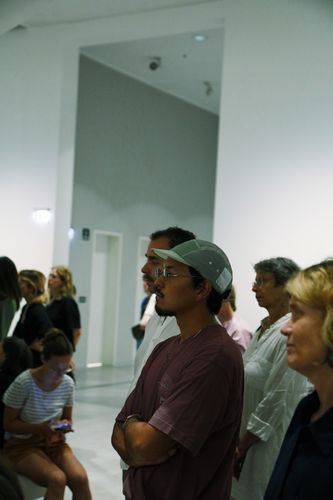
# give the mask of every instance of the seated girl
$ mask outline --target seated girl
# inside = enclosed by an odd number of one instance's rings
[[[8,459],[14,464],[16,471],[47,489],[45,500],[63,500],[66,485],[70,488],[73,494],[73,499],[92,500],[87,473],[66,442],[65,433],[72,430],[72,414],[74,382],[66,373],[70,365],[72,354],[72,346],[62,331],[51,329],[46,335],[43,342],[42,366],[25,371],[18,376],[5,393],[3,400],[5,405],[4,418],[4,426],[6,433],[6,442],[4,446],[4,452]]]

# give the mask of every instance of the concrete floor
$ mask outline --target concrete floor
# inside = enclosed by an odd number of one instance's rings
[[[119,411],[127,395],[132,375],[132,368],[101,367],[81,370],[76,370],[76,378],[77,384],[75,396],[74,415],[74,433],[68,434],[68,441],[77,456],[87,470],[94,500],[123,500],[121,473],[118,456],[111,446],[110,439],[115,417]],[[65,500],[72,499],[69,489],[66,493]]]

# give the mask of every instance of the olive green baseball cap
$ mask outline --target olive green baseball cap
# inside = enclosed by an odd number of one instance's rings
[[[193,239],[178,245],[168,250],[157,249],[153,248],[152,250],[154,254],[164,259],[170,258],[193,268],[200,273],[201,276],[211,282],[214,289],[221,293],[223,293],[231,288],[233,275],[232,269],[228,258],[222,249],[213,243],[206,241],[197,239]]]

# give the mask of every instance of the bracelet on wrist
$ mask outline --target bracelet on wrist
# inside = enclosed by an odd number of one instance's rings
[[[124,431],[130,421],[142,421],[142,417],[138,414],[132,414],[128,416],[127,416],[125,420],[122,425],[122,429],[123,427]]]

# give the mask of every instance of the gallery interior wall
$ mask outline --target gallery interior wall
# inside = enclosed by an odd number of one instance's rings
[[[211,239],[212,232],[217,149],[218,116],[205,111],[126,76],[82,55],[80,64],[72,222],[76,235],[71,245],[70,262],[80,294],[87,297],[86,303],[82,305],[84,330],[86,331],[90,300],[90,279],[92,248],[92,238],[88,241],[81,239],[82,227],[90,228],[91,235],[95,229],[123,234],[123,246],[120,292],[119,329],[117,336],[117,363],[122,364],[131,363],[133,341],[129,330],[136,320],[135,309],[137,257],[139,237],[170,225],[178,225],[191,230],[203,239]],[[78,361],[83,364],[86,354],[84,340],[78,353]]]
[[[37,267],[47,273],[51,263],[68,262],[69,246],[66,234],[71,222],[79,52],[81,46],[137,39],[146,36],[162,36],[173,32],[192,31],[200,27],[224,24],[223,72],[218,167],[215,201],[214,239],[228,251],[234,266],[240,313],[254,326],[264,314],[257,306],[250,291],[253,278],[252,265],[259,259],[278,254],[288,255],[304,265],[332,254],[331,216],[332,212],[332,129],[333,75],[331,51],[333,39],[331,0],[225,0],[185,8],[79,23],[69,26],[57,26],[13,31],[2,36],[0,46],[1,73],[0,84],[0,164],[1,172],[0,197],[1,253],[11,256],[19,267]],[[34,226],[30,219],[32,209],[46,206],[52,210],[54,217],[48,226]]]
[[[218,171],[215,200],[214,239],[226,248],[235,270],[235,282],[239,298],[238,304],[240,312],[254,329],[267,312],[259,309],[251,290],[251,285],[254,279],[253,265],[259,260],[282,255],[293,259],[302,267],[333,255],[333,238],[332,225],[333,203],[332,189],[333,183],[333,3],[329,1],[292,1],[240,0],[230,3],[225,31],[226,42],[224,48]]]

